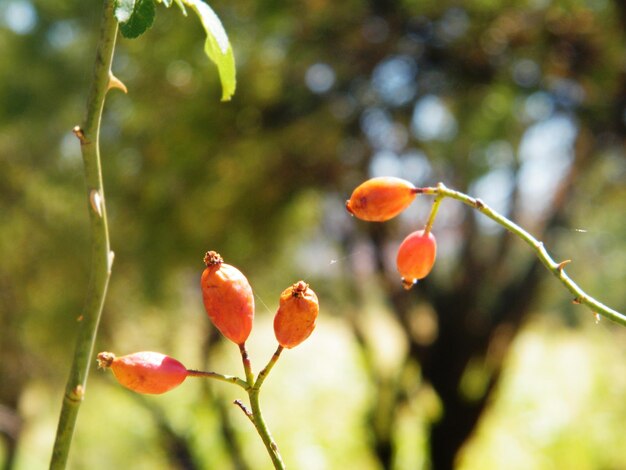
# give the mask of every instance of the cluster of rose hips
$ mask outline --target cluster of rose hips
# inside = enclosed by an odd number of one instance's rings
[[[394,177],[377,177],[368,180],[357,187],[353,192],[350,199],[346,203],[346,209],[357,218],[367,221],[382,222],[392,219],[406,209],[421,191],[411,183],[403,179]],[[408,290],[419,280],[427,276],[433,267],[436,256],[436,241],[434,236],[430,231],[430,226],[428,223],[425,229],[412,232],[403,240],[398,249],[396,260],[397,268],[402,278],[402,284]]]
[[[255,309],[253,291],[247,279],[242,272],[235,267],[225,263],[220,255],[214,251],[208,251],[204,258],[206,268],[201,275],[201,286],[204,305],[209,318],[222,335],[239,346],[242,351],[252,329]],[[189,370],[177,360],[161,353],[149,351],[144,351],[118,357],[109,352],[98,353],[98,365],[103,368],[111,368],[120,384],[138,393],[159,394],[166,392],[181,384],[189,376],[209,376],[218,374]],[[299,281],[283,291],[280,297],[279,307],[274,319],[274,329],[276,338],[279,344],[279,350],[293,348],[309,337],[315,327],[319,309],[317,296],[305,281]]]

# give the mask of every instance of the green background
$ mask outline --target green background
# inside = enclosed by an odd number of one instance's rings
[[[439,240],[438,260],[431,275],[410,292],[402,291],[394,264],[395,249],[404,236],[424,224],[431,200],[421,196],[406,214],[387,224],[368,224],[349,217],[342,206],[354,187],[369,177],[384,174],[402,176],[424,186],[438,183],[478,196],[543,240],[555,259],[573,259],[566,271],[591,295],[620,311],[625,312],[626,248],[626,8],[620,0],[448,1],[236,1],[211,2],[228,32],[237,60],[238,88],[231,102],[223,103],[216,69],[203,54],[204,32],[196,18],[159,5],[154,27],[135,41],[119,38],[113,68],[130,93],[110,92],[105,108],[101,140],[106,198],[115,263],[96,348],[121,354],[153,349],[176,357],[188,367],[242,375],[237,348],[221,339],[204,314],[199,287],[203,253],[212,248],[244,272],[255,290],[257,313],[249,348],[256,372],[276,349],[271,324],[281,290],[299,279],[307,280],[320,298],[321,312],[316,331],[305,344],[283,354],[260,396],[267,422],[290,469],[460,468],[589,469],[625,467],[626,332],[571,302],[571,295],[535,261],[527,246],[450,199],[443,203],[433,231]],[[88,279],[89,234],[80,148],[70,129],[82,121],[98,32],[101,2],[5,0],[0,5],[0,431],[0,460],[6,468],[29,469],[47,467]],[[68,464],[71,469],[269,468],[270,462],[253,428],[231,401],[244,397],[235,386],[192,379],[164,396],[139,397],[117,385],[110,374],[93,367]]]

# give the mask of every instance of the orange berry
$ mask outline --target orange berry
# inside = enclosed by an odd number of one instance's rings
[[[274,320],[274,331],[279,344],[284,348],[291,349],[307,339],[315,328],[319,309],[318,299],[314,291],[303,281],[299,281],[283,291],[280,297],[279,307]]]
[[[417,193],[416,188],[412,183],[403,179],[394,177],[376,177],[366,181],[357,187],[353,192],[350,199],[346,203],[346,209],[352,214],[358,218],[367,221],[381,222],[386,221],[396,216],[410,205],[414,199]]]
[[[186,379],[188,372],[184,365],[175,359],[157,352],[144,351],[120,357],[108,352],[100,352],[97,357],[99,368],[111,368],[116,378],[120,384],[138,393],[151,394],[162,394],[180,385]]]
[[[433,267],[436,257],[436,239],[432,233],[425,234],[423,229],[410,234],[404,239],[399,248],[397,254],[397,268],[402,277],[403,286],[409,290],[418,280],[427,276]]]
[[[225,263],[219,254],[213,251],[208,251],[203,259],[207,267],[201,275],[201,286],[204,304],[207,314],[217,329],[227,338],[239,345],[245,343],[251,331],[254,317],[254,298],[252,289],[246,277],[236,268]]]

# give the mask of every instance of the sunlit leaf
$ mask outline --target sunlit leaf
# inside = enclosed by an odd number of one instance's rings
[[[235,91],[236,85],[236,74],[234,54],[226,33],[221,22],[215,13],[207,4],[200,0],[184,0],[184,2],[196,12],[200,19],[207,35],[204,50],[208,57],[216,64],[222,86],[222,101],[229,101]]]

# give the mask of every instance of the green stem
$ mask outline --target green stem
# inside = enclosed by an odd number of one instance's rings
[[[260,387],[274,365],[277,361],[283,348],[279,346],[267,365],[261,372],[255,382],[250,360],[244,343],[239,345],[248,387],[247,390],[250,402],[251,411],[248,411],[242,403],[238,401],[235,402],[242,410],[254,425],[266,448],[276,470],[283,470],[286,468],[283,462],[277,446],[273,439],[265,422],[261,411],[259,397],[260,391]]]
[[[437,194],[435,197],[426,225],[424,229],[424,235],[428,235],[430,232],[434,223],[437,214],[441,203],[444,197],[442,194]],[[441,182],[438,186],[444,186]],[[417,188],[418,190],[421,188]]]
[[[202,377],[209,378],[237,385],[247,391],[250,387],[249,383],[236,376],[230,376],[208,371],[202,371],[191,369],[187,369],[188,376],[194,377]]]
[[[259,399],[260,390],[253,388],[248,391],[252,413],[252,421],[256,428],[269,454],[275,469],[278,470],[285,470],[285,466],[283,462],[277,446],[272,437],[262,415]]]
[[[252,367],[251,362],[244,343],[239,345],[243,365],[246,379],[246,380],[250,388],[254,385],[254,375],[252,371]]]
[[[284,348],[279,345],[266,366],[259,374],[253,388],[258,390],[261,386],[271,370],[274,366],[278,360]]]
[[[603,304],[583,291],[565,272],[564,267],[570,261],[557,262],[549,255],[542,242],[536,239],[521,227],[492,209],[479,199],[474,198],[463,193],[449,189],[441,183],[436,187],[418,188],[418,193],[434,195],[436,199],[447,197],[458,200],[482,213],[522,239],[534,250],[537,256],[549,271],[557,277],[575,297],[574,302],[586,305],[594,312],[626,327],[626,315],[619,312]]]
[[[79,324],[74,357],[64,396],[50,465],[51,469],[64,469],[66,465],[74,429],[80,405],[84,397],[87,379],[96,335],[109,280],[114,254],[110,251],[99,149],[99,135],[102,112],[106,94],[109,88],[111,64],[115,46],[118,24],[113,14],[114,5],[112,0],[105,0],[92,84],[86,107],[87,111],[83,127],[77,126],[74,131],[80,141],[84,165],[91,236],[91,269],[89,286],[83,313],[78,317]]]

